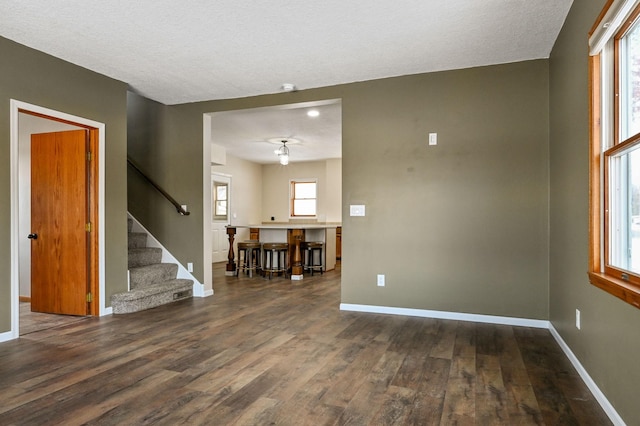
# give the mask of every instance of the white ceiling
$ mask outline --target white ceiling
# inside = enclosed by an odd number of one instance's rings
[[[139,94],[166,104],[241,97],[278,92],[283,83],[292,83],[303,89],[395,76],[543,58],[548,57],[573,0],[326,0],[313,2],[297,0],[252,1],[248,0],[137,0],[133,1],[99,0],[0,0],[0,35],[127,83]]]
[[[0,0],[0,35],[9,39],[127,83],[137,93],[168,105],[206,100],[244,97],[281,92],[283,83],[293,83],[298,90],[396,76],[538,59],[548,57],[573,0],[327,0],[316,2],[293,0],[252,1],[248,0],[138,0],[134,1],[96,0]],[[225,146],[229,154],[261,163],[276,162],[273,146],[265,142],[268,138],[293,137],[300,139],[300,145],[291,145],[291,162],[341,157],[340,107],[338,103],[317,107],[324,110],[318,118],[311,120],[302,113],[308,106],[228,112],[213,115],[213,142]]]
[[[296,141],[288,144],[291,162],[312,161],[331,158],[341,158],[342,133],[341,124],[341,104],[339,100],[328,100],[326,101],[312,102],[242,110],[221,112],[211,114],[212,142],[225,148],[227,154],[262,164],[277,163],[278,158],[274,151],[283,145],[277,141],[292,138]],[[314,109],[320,114],[316,117],[308,117],[307,112]],[[268,140],[274,139],[275,144]]]

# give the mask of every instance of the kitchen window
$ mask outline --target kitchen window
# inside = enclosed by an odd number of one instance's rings
[[[306,179],[302,180],[290,180],[290,216],[298,218],[312,218],[316,217],[317,201],[317,181],[314,179]]]
[[[640,0],[615,0],[607,3],[590,35],[591,114],[590,243],[589,275],[591,283],[640,308],[640,18]]]

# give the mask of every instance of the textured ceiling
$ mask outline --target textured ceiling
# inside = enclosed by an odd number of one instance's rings
[[[292,0],[251,1],[243,0],[142,0],[132,1],[114,0],[16,1],[0,0],[0,35],[12,40],[130,84],[134,91],[165,104],[240,97],[279,92],[283,83],[293,83],[302,89],[387,77],[511,62],[548,57],[571,4],[571,0],[329,0],[315,2]]]
[[[211,113],[212,142],[225,148],[227,154],[262,164],[278,163],[278,156],[273,152],[282,145],[273,143],[268,140],[296,139],[293,144],[288,143],[291,162],[313,161],[331,158],[341,158],[342,137],[341,118],[341,102],[337,100],[327,100],[270,107]],[[307,112],[314,109],[320,114],[316,117],[308,117]]]

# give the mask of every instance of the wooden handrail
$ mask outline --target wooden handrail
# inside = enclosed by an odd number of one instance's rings
[[[144,173],[132,160],[128,155],[127,158],[127,163],[145,179],[149,183],[165,197],[169,201],[173,204],[179,214],[184,215],[190,215],[190,212],[183,209],[181,205],[162,188]]]

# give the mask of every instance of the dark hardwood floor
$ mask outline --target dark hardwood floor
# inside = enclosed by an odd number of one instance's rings
[[[83,320],[35,331],[0,345],[0,425],[80,424],[129,425],[145,424],[272,425],[606,425],[610,422],[547,330],[430,319],[339,311],[341,273],[333,271],[295,282],[279,278],[225,277],[222,265],[214,265],[214,297],[189,300],[135,314]]]
[[[31,304],[28,302],[23,302],[21,301],[19,305],[20,313],[20,329],[19,334],[21,336],[50,328],[57,327],[79,321],[82,321],[88,319],[88,317],[62,315],[40,313],[31,311]]]

